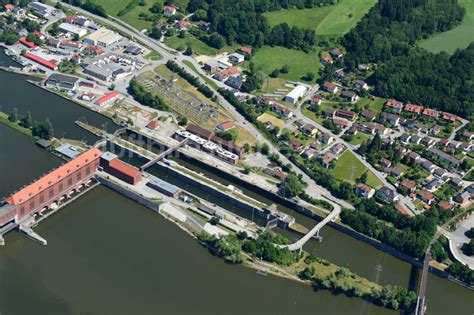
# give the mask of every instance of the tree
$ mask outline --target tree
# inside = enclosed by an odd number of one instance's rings
[[[290,69],[290,66],[286,64],[280,69],[281,74],[282,73],[285,74],[289,73]]]
[[[262,154],[264,155],[268,155],[269,153],[269,147],[267,143],[264,143],[262,144],[260,149]]]
[[[275,78],[277,78],[280,74],[280,70],[276,69],[272,71],[270,75],[270,77]]]
[[[186,36],[186,31],[182,30],[178,33],[178,37],[184,39]]]
[[[474,256],[474,239],[471,239],[469,243],[467,243],[463,244],[462,249],[464,254],[468,256]]]
[[[301,194],[304,190],[305,186],[301,180],[295,174],[291,173],[289,174],[288,174],[283,183],[283,192],[285,197],[289,197],[292,198]]]
[[[224,47],[225,43],[224,38],[220,35],[216,33],[214,33],[208,37],[207,43],[212,47],[218,49]]]
[[[158,27],[154,26],[149,33],[149,35],[151,38],[158,39],[158,40],[161,39],[162,35],[162,33],[160,29]]]
[[[157,3],[154,3],[152,7],[148,10],[152,13],[157,13],[161,12],[161,10],[162,6],[160,2],[155,2]]]
[[[138,4],[138,5],[143,7],[146,6],[146,1],[144,0],[140,0]]]
[[[363,183],[366,184],[368,179],[368,171],[364,171],[366,172],[362,173],[358,180],[359,183]]]
[[[12,112],[11,113],[8,118],[10,122],[16,123],[18,120],[18,115],[17,108],[13,108]]]
[[[193,50],[191,46],[187,46],[187,47],[183,54],[187,56],[192,56],[193,54]]]
[[[309,81],[313,81],[315,77],[315,74],[313,72],[309,72],[305,75],[304,80]]]
[[[28,111],[25,115],[21,117],[21,119],[20,124],[25,128],[31,128],[33,126],[33,122],[31,114],[32,113]]]
[[[178,121],[178,124],[181,126],[185,126],[188,122],[188,121],[187,117],[183,116],[181,116]]]

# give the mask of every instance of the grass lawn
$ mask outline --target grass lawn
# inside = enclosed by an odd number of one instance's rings
[[[207,45],[207,44],[200,40],[194,37],[188,35],[187,34],[185,38],[181,38],[177,36],[167,37],[165,40],[165,44],[173,49],[180,50],[184,51],[187,47],[187,46],[191,46],[195,55],[199,55],[214,56],[221,53],[226,52],[231,52],[235,51],[238,47],[238,45],[229,46],[225,46],[219,49],[216,49]]]
[[[338,179],[347,181],[351,183],[355,183],[355,182],[367,169],[356,157],[352,152],[347,150],[347,151],[343,153],[337,161],[335,168],[331,170],[332,174]],[[367,184],[375,188],[382,185],[382,183],[373,173],[369,171]]]
[[[474,39],[474,0],[459,0],[459,4],[466,9],[466,14],[461,24],[450,31],[440,33],[426,40],[420,41],[420,46],[432,52],[446,51],[451,54],[458,48],[466,48]]]
[[[286,23],[291,26],[296,26],[314,29],[317,35],[327,35],[342,36],[354,27],[361,19],[375,4],[378,0],[339,0],[337,5],[333,5],[299,10],[300,9],[281,10],[273,12],[268,12],[264,14],[268,19],[271,26],[282,23]]]
[[[382,111],[383,105],[385,104],[386,100],[387,99],[375,97],[375,100],[371,100],[370,98],[361,98],[357,104],[361,107],[359,108],[365,108],[366,105],[368,105],[369,109],[377,113],[381,113]]]
[[[250,146],[254,146],[257,143],[256,140],[246,129],[239,126],[237,128],[236,126],[237,133],[237,137],[235,141],[235,144],[240,146],[244,146],[247,142]]]
[[[318,52],[314,51],[308,54],[302,51],[294,50],[281,47],[276,47],[264,46],[257,50],[251,60],[257,66],[261,67],[262,71],[268,74],[270,74],[273,70],[282,68],[285,64],[289,65],[290,69],[289,73],[280,75],[279,78],[297,81],[301,81],[303,76],[305,76],[307,72],[312,72],[317,76],[320,66]]]
[[[219,87],[213,80],[205,76],[198,72],[198,71],[195,67],[190,61],[186,60],[184,60],[183,63],[187,65],[189,67],[199,76],[209,84],[213,89],[217,90]]]
[[[367,141],[369,138],[370,137],[362,133],[359,132],[355,135],[354,135],[351,141],[349,141],[350,144],[357,145],[361,144],[363,142]]]
[[[278,126],[279,128],[283,128],[283,127],[285,124],[286,123],[282,120],[274,116],[267,113],[264,113],[258,117],[257,120],[263,123],[270,122],[275,126]]]

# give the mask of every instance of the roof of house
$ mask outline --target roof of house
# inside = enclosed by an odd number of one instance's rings
[[[212,132],[199,126],[193,124],[189,124],[186,129],[186,131],[206,139],[210,139],[212,136],[213,135]]]
[[[409,216],[410,214],[411,216],[411,213],[401,205],[397,203],[395,206],[395,209],[399,211],[401,214]]]
[[[16,192],[6,199],[7,202],[14,205],[20,204],[45,190],[67,176],[72,172],[86,165],[95,159],[99,158],[103,154],[98,148],[92,148],[65,164],[52,171],[46,175],[29,185]]]
[[[57,65],[57,61],[53,59],[54,60],[47,60],[39,56],[38,56],[28,52],[24,54],[24,58],[25,57],[38,63],[52,70],[56,70],[58,66]]]
[[[363,110],[362,112],[362,116],[366,117],[367,118],[372,119],[376,116],[375,112],[374,112],[370,110]]]
[[[223,130],[225,130],[233,128],[235,125],[233,121],[229,120],[225,121],[219,124],[217,127]]]
[[[430,200],[434,199],[434,195],[425,189],[423,189],[418,193],[421,198],[425,200]]]
[[[447,201],[443,200],[441,200],[438,204],[439,207],[444,210],[452,210],[454,207],[455,206]]]
[[[403,103],[400,102],[393,99],[389,99],[385,104],[386,106],[393,107],[401,109],[403,108]]]
[[[147,125],[148,128],[152,129],[156,129],[160,126],[159,125],[158,121],[154,120],[150,121]]]
[[[35,48],[38,46],[35,43],[27,40],[26,37],[23,36],[19,38],[19,42],[26,46],[30,48]]]
[[[375,189],[363,183],[358,183],[357,186],[358,189],[361,190],[366,191],[364,192],[369,193],[373,191]]]
[[[416,188],[416,183],[413,182],[413,181],[406,179],[405,179],[399,184],[402,186],[410,190],[412,190]]]
[[[420,105],[408,104],[406,104],[404,108],[405,111],[414,112],[418,114],[420,114],[424,107]]]
[[[101,104],[106,102],[113,98],[118,96],[120,94],[116,91],[112,91],[112,92],[106,94],[97,100],[96,99],[96,103],[100,105]]]

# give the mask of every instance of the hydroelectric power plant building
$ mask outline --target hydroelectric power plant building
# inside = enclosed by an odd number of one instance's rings
[[[98,148],[92,148],[73,159],[11,195],[0,203],[0,239],[7,232],[19,225],[24,221],[45,210],[57,208],[62,201],[66,199],[74,192],[90,184],[97,168],[99,167],[99,160],[103,153]]]

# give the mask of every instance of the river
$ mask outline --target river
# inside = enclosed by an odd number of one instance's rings
[[[315,293],[310,288],[282,279],[258,276],[252,271],[240,266],[228,265],[210,255],[190,237],[158,215],[100,186],[44,222],[36,230],[49,241],[46,248],[12,231],[6,238],[6,246],[0,249],[0,312],[11,314],[89,313],[94,314],[112,313],[117,314],[183,313],[260,314],[304,314],[318,312],[329,314],[395,314],[397,313],[373,306],[358,299],[351,299],[322,292]],[[324,243],[311,242],[306,249],[373,280],[377,278],[380,283],[394,283],[406,286],[417,277],[410,265],[332,229],[326,227],[322,232]],[[67,132],[70,138],[96,140],[72,124],[82,115],[93,124],[101,125],[106,119],[54,95],[45,92],[24,81],[26,77],[0,72],[0,81],[22,85],[17,88],[0,86],[2,100],[8,100],[8,108],[17,107],[20,113],[31,110],[35,119],[49,116],[58,132]],[[35,146],[28,137],[0,125],[0,195],[6,195],[62,162]],[[428,314],[471,314],[474,310],[474,294],[470,291],[430,274],[427,294]],[[61,103],[61,115],[49,115],[57,103]],[[32,108],[37,104],[44,107],[35,118]],[[15,97],[13,90],[24,90],[22,98]],[[378,264],[384,268],[377,274],[375,268]]]

